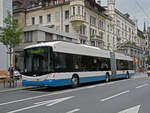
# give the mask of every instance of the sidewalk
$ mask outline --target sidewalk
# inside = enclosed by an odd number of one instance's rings
[[[148,77],[146,72],[136,72],[134,76],[131,77],[133,78],[141,78]]]
[[[10,90],[15,90],[25,88],[23,87],[22,86],[22,81],[21,80],[17,80],[14,85],[14,88],[12,83],[10,88],[10,84],[8,83],[9,84],[5,83],[4,85],[4,82],[0,82],[0,92],[2,92]]]

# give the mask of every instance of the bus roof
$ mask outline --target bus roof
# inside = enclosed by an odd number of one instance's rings
[[[131,57],[124,54],[119,53],[115,53],[116,60],[117,59],[122,60],[126,60],[133,61],[133,59]]]
[[[90,56],[103,57],[110,58],[110,51],[98,48],[99,47],[95,47],[82,44],[77,44],[69,42],[61,41],[56,41],[52,42],[47,42],[31,45],[24,48],[26,49],[40,47],[52,47],[53,49],[53,51],[58,52],[68,53],[73,54],[85,55]],[[125,60],[133,61],[133,59],[129,56],[119,53],[115,52],[115,57],[116,59]]]
[[[86,45],[80,44],[71,43],[62,41],[56,41],[54,42],[50,42],[42,43],[31,45],[26,47],[25,49],[40,47],[44,47],[48,46],[53,48],[53,51],[58,52],[68,53],[73,54],[85,55],[92,56],[96,56],[110,58],[110,51],[101,49],[99,48]]]

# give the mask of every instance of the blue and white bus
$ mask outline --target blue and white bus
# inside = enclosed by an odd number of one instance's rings
[[[59,86],[72,85],[72,87],[77,87],[79,84],[84,83],[97,81],[106,80],[107,82],[112,79],[120,78],[124,77],[128,78],[134,74],[133,65],[133,59],[130,57],[119,53],[115,53],[115,58],[111,58],[110,51],[101,49],[96,47],[89,46],[80,44],[76,44],[67,42],[60,41],[56,41],[54,42],[50,42],[37,44],[29,46],[24,49],[24,56],[25,54],[24,61],[24,70],[22,78],[23,79],[22,84],[28,86],[46,86],[55,87]],[[114,63],[112,62],[114,59]]]

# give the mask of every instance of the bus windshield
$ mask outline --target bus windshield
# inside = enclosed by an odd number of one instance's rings
[[[39,47],[37,48],[33,48],[25,50],[25,63],[24,74],[30,76],[36,75],[37,76],[43,75],[48,73],[52,72],[52,65],[50,55],[51,51],[52,50],[47,47]]]

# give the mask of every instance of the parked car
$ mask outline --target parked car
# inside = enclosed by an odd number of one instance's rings
[[[21,77],[21,75],[19,71],[18,70],[14,70],[14,75],[15,79],[19,80]]]

